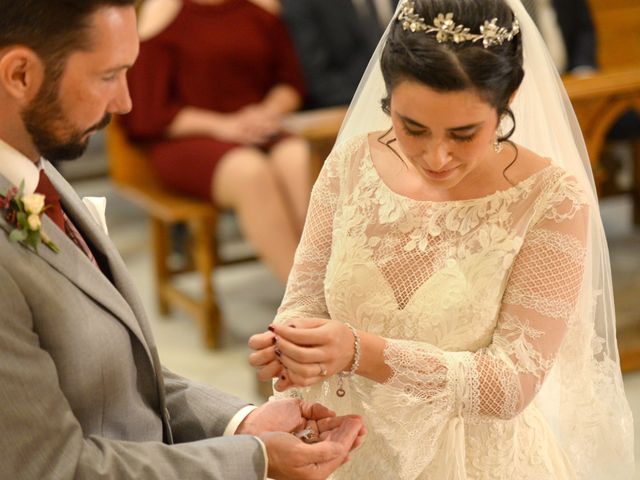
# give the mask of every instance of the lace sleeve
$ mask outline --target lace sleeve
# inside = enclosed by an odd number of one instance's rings
[[[311,199],[303,232],[299,243],[283,300],[274,321],[282,322],[290,318],[303,316],[310,317],[329,318],[325,301],[324,288],[324,282],[327,265],[331,251],[333,222],[339,191],[339,177],[337,169],[346,161],[344,152],[336,148],[327,159],[312,190]]]
[[[396,436],[398,431],[415,440],[419,453],[406,450],[399,454],[416,469],[427,464],[437,448],[438,439],[444,431],[451,442],[459,441],[460,419],[473,423],[514,418],[533,400],[554,362],[577,304],[583,280],[588,210],[569,188],[563,188],[564,194],[553,193],[547,206],[527,233],[520,251],[515,259],[506,286],[495,332],[489,346],[474,352],[455,352],[445,351],[428,344],[401,340],[388,340],[385,350],[385,361],[393,372],[388,381],[375,387],[370,406],[380,413],[377,426],[386,434]],[[407,418],[398,417],[398,411],[406,412]],[[454,445],[442,447],[456,450]],[[386,418],[385,411],[394,413]],[[447,426],[455,418],[457,423]]]

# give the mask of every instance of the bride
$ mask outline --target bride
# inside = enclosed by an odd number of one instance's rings
[[[261,379],[276,377],[277,396],[296,396],[323,403],[340,413],[361,414],[369,431],[368,440],[333,478],[472,479],[629,479],[633,470],[633,423],[623,388],[615,339],[615,324],[608,256],[589,161],[571,106],[535,26],[518,0],[403,0],[387,30],[354,99],[337,142],[315,186],[304,231],[282,305],[269,331],[250,338],[251,359]]]

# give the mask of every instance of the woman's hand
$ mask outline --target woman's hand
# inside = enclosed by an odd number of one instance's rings
[[[308,386],[324,381],[327,377],[343,371],[348,371],[351,367],[354,356],[354,338],[352,332],[344,323],[333,320],[314,318],[305,318],[292,321],[285,324],[271,326],[275,340],[273,353],[285,370],[276,385],[276,390],[281,391],[293,385],[298,386]]]
[[[270,139],[272,135],[272,131],[271,127],[257,123],[253,115],[242,111],[231,114],[227,114],[217,120],[213,127],[211,135],[221,140],[246,145],[258,145],[264,143]]]
[[[253,335],[248,342],[249,347],[255,351],[249,355],[249,362],[257,371],[257,378],[261,381],[265,381],[277,377],[283,381],[284,369],[276,352],[279,352],[276,346],[277,341],[274,332],[268,331],[264,333]]]

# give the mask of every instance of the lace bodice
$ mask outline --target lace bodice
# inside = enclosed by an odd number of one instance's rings
[[[485,478],[552,479],[580,477],[580,466],[572,463],[534,400],[559,355],[582,351],[578,346],[564,347],[569,334],[586,348],[591,335],[575,314],[583,277],[588,207],[573,178],[553,163],[509,189],[477,199],[441,202],[414,200],[395,193],[380,178],[371,160],[366,135],[344,143],[330,155],[314,188],[307,221],[277,322],[297,317],[323,317],[346,322],[386,338],[385,361],[394,374],[382,385],[356,375],[347,385],[347,397],[335,397],[336,379],[332,377],[322,384],[286,393],[325,403],[340,413],[361,413],[370,431],[367,440],[349,463],[335,474],[335,478]]]

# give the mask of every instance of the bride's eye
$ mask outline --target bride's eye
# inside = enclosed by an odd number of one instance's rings
[[[423,130],[414,130],[410,129],[405,125],[403,123],[403,129],[406,134],[413,137],[418,137],[424,134],[426,132]]]
[[[475,135],[476,134],[466,135],[458,135],[452,134],[451,137],[454,140],[460,142],[470,142],[474,139]]]

